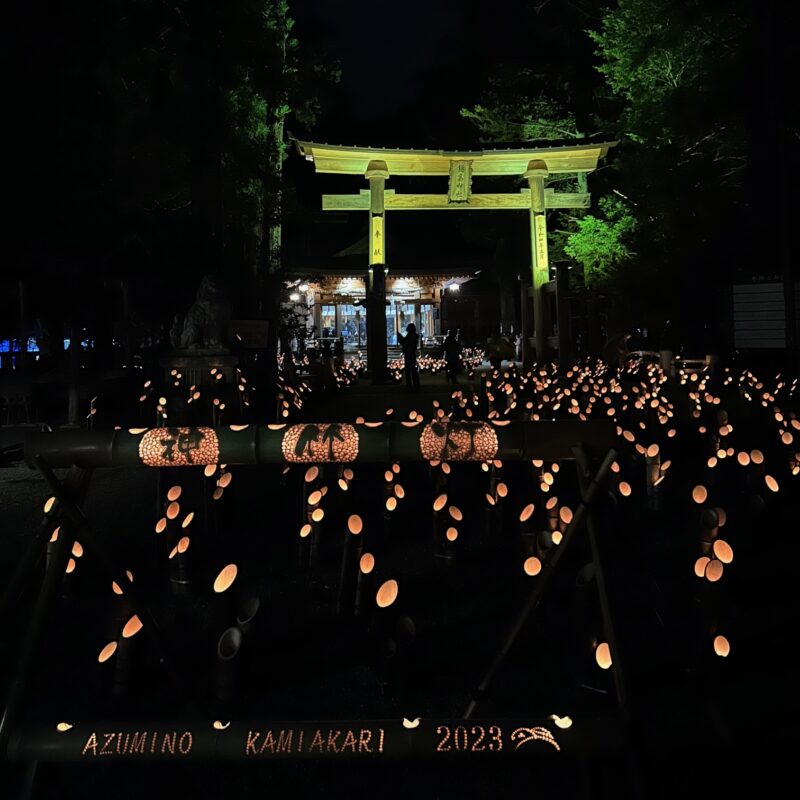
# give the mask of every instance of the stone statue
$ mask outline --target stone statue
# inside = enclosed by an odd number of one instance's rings
[[[170,332],[172,346],[181,350],[213,350],[217,352],[228,352],[225,343],[228,323],[230,316],[230,306],[221,286],[215,277],[207,275],[202,278],[194,303],[183,318],[179,315],[175,315]]]

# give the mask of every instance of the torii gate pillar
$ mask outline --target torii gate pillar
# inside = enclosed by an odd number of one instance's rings
[[[531,160],[523,176],[528,180],[531,200],[530,215],[530,227],[532,250],[533,301],[536,359],[539,363],[545,360],[547,350],[545,316],[545,300],[543,287],[549,280],[549,270],[544,183],[548,173],[547,164],[542,160]]]
[[[385,208],[384,197],[385,181],[390,177],[385,161],[371,160],[364,175],[369,180],[370,194],[369,233],[370,250],[369,263],[370,269],[367,296],[367,343],[368,365],[373,384],[384,383],[386,378],[387,351],[385,313],[386,302],[385,257]]]

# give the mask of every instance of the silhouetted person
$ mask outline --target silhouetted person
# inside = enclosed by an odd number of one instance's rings
[[[419,339],[414,322],[410,323],[406,328],[406,335],[398,334],[404,357],[404,367],[408,389],[418,389],[420,384],[417,362],[417,351]]]
[[[344,340],[341,334],[335,343],[333,353],[335,366],[340,367],[344,365]]]
[[[333,382],[334,374],[334,363],[333,352],[329,343],[330,342],[324,342],[321,352],[321,360],[323,367],[323,386],[327,388]]]
[[[460,359],[461,345],[457,338],[453,334],[449,330],[442,346],[446,363],[446,374],[448,380],[455,384],[457,381],[457,375],[460,369]]]

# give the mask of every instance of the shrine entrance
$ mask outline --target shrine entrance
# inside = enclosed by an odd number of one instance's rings
[[[356,195],[322,195],[323,211],[366,211],[369,215],[369,275],[365,303],[368,310],[366,323],[368,362],[373,382],[385,381],[389,312],[386,308],[386,211],[412,210],[528,210],[532,256],[531,288],[522,295],[523,361],[530,362],[532,345],[538,362],[546,359],[552,346],[557,348],[561,361],[571,360],[572,339],[568,315],[565,311],[569,288],[567,273],[560,269],[557,276],[552,275],[548,255],[546,209],[590,207],[589,192],[558,192],[544,185],[550,175],[577,175],[580,188],[585,188],[585,176],[596,169],[598,162],[616,142],[590,142],[534,148],[463,151],[363,148],[296,141],[300,154],[313,163],[318,173],[364,176],[370,187]],[[390,176],[448,176],[448,194],[401,194],[384,187]],[[529,186],[514,193],[472,193],[473,178],[498,176],[525,178]],[[546,297],[555,293],[554,313],[558,331],[556,341],[549,343],[547,334],[551,303]]]

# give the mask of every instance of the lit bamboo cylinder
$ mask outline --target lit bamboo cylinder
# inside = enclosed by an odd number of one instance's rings
[[[358,514],[352,514],[348,519],[344,536],[338,593],[337,598],[337,614],[342,615],[355,614],[359,563],[363,552],[363,520]]]
[[[519,527],[522,546],[522,550],[524,558],[528,558],[537,554],[537,545],[536,547],[537,535],[534,523],[534,517],[535,505],[532,502],[524,507],[519,516]]]
[[[557,496],[553,496],[548,498],[545,504],[545,511],[547,524],[547,528],[551,533],[556,532],[559,528],[559,505]]]
[[[354,612],[356,616],[365,616],[368,611],[367,605],[375,588],[375,578],[376,574],[375,570],[376,562],[375,556],[370,551],[363,551],[358,561],[358,566]]]
[[[397,600],[399,593],[399,585],[397,580],[392,578],[375,581],[378,585],[373,601],[374,609],[372,620],[373,634],[384,658],[393,658],[397,651],[397,643],[395,637],[395,629],[400,615]]]
[[[654,443],[649,446],[645,452],[645,470],[646,490],[648,497],[655,497],[657,493],[657,489],[661,475],[661,455],[659,445]]]
[[[134,614],[124,623],[118,638],[116,651],[114,655],[114,674],[112,691],[115,696],[120,697],[127,696],[130,690],[131,681],[136,672],[136,661],[138,660],[139,642],[141,638],[140,632],[143,626],[139,617]]]
[[[440,493],[433,502],[433,539],[434,561],[435,565],[448,567],[455,565],[456,553],[456,543],[458,539],[458,524],[461,520],[454,519],[451,510],[452,506],[448,506],[448,494]],[[456,508],[457,516],[461,516],[461,512]]]

